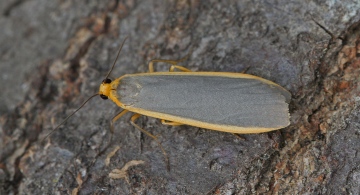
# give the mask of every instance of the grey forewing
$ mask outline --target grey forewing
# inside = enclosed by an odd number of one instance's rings
[[[185,118],[193,119],[204,122],[215,124],[229,125],[247,127],[282,127],[288,125],[288,105],[283,94],[288,92],[282,89],[255,79],[238,78],[234,78],[214,76],[157,75],[141,76],[131,75],[122,79],[118,87],[118,95],[121,102],[126,105],[151,111],[168,114]]]

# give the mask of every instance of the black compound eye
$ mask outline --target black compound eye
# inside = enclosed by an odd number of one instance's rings
[[[111,79],[110,79],[107,78],[103,80],[102,83],[107,83],[107,84],[112,82]]]
[[[105,95],[101,94],[100,94],[100,97],[105,100],[109,98]]]

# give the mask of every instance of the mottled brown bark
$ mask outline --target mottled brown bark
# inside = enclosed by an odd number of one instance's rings
[[[317,2],[293,1],[163,1],[77,1],[15,0],[1,3],[0,57],[2,81],[0,133],[0,194],[72,194],[273,194],[359,194],[359,134],[360,130],[359,93],[360,64],[359,57],[359,13],[360,4],[350,1],[343,1],[332,4],[328,1]],[[247,72],[273,81],[283,86],[292,93],[293,99],[290,105],[291,125],[284,129],[265,134],[243,135],[246,140],[241,140],[230,134],[187,126],[170,127],[161,125],[158,120],[144,117],[138,123],[159,138],[169,157],[171,170],[167,172],[163,155],[156,142],[129,125],[129,114],[115,124],[114,139],[110,142],[109,120],[120,111],[112,102],[95,98],[43,143],[42,138],[87,98],[97,92],[98,87],[109,68],[123,39],[129,35],[111,78],[127,74],[147,71],[147,62],[153,58],[178,59],[190,53],[189,59],[181,65],[195,71]],[[115,170],[123,174],[118,180],[108,174]],[[332,37],[312,20],[321,24],[332,33]],[[165,71],[168,67],[160,64],[156,69]]]

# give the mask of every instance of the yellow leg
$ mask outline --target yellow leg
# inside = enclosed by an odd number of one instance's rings
[[[154,135],[153,135],[147,131],[145,130],[135,123],[135,121],[142,115],[138,114],[135,114],[131,117],[130,122],[135,128],[136,128],[147,135],[155,140],[159,146],[165,158],[167,169],[168,170],[170,170],[169,160],[167,154],[163,148],[161,144],[158,140],[158,138]]]
[[[242,140],[246,140],[246,139],[239,135],[240,134],[232,133],[233,135],[237,137],[237,138]]]
[[[113,118],[110,123],[110,128],[112,135],[114,132],[114,122],[115,122],[129,111],[127,110],[123,110],[114,117]]]
[[[248,67],[244,69],[241,73],[246,74],[246,73],[250,68],[250,66],[248,66]]]
[[[158,59],[154,59],[150,61],[148,65],[149,67],[149,72],[154,72],[154,62],[161,62],[171,64],[173,65],[170,67],[170,72],[173,72],[175,68],[176,68],[183,71],[187,72],[191,72],[192,71],[184,67],[180,66],[177,65],[177,63],[181,62],[187,59],[189,55],[188,55],[183,58],[179,60],[170,60]]]
[[[161,123],[164,125],[178,126],[183,125],[183,124],[175,122],[167,121],[163,119],[161,119]]]
[[[135,121],[142,115],[138,114],[135,114],[131,117],[130,122],[134,127],[135,127],[142,132],[155,140],[157,140],[157,137],[154,135],[153,135],[147,131],[145,130],[135,123]]]
[[[175,68],[185,72],[192,72],[192,71],[182,66],[174,65],[172,65],[169,70],[169,72],[174,72],[174,70]]]

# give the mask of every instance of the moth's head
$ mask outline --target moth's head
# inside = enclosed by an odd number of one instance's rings
[[[107,78],[103,80],[99,88],[99,93],[98,93],[102,99],[106,100],[106,98],[107,100],[110,94],[111,88],[111,86],[112,80]]]

